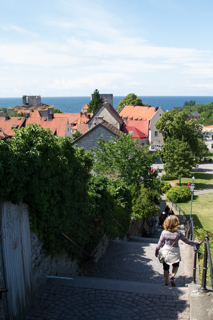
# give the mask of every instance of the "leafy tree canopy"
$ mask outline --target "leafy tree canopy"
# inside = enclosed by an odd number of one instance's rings
[[[54,108],[54,113],[63,113],[60,109],[56,108]]]
[[[11,117],[24,117],[27,115],[23,112],[19,112],[21,113],[14,113],[9,116]]]
[[[132,105],[143,106],[141,98],[137,97],[138,96],[133,93],[128,94],[125,98],[124,96],[124,99],[120,101],[118,105],[118,110],[116,111],[120,112],[120,111],[124,106],[125,105]]]
[[[5,115],[6,113],[7,115],[7,108],[0,108],[0,111],[3,111]]]
[[[96,88],[93,94],[93,97],[89,104],[87,112],[89,113],[91,112],[95,113],[100,107],[103,103],[102,99],[101,98],[98,90]]]
[[[195,101],[191,100],[188,102],[187,100],[184,104],[184,106],[190,106],[190,107],[195,105]]]
[[[193,111],[197,111],[200,115],[200,119],[196,121],[204,126],[213,125],[213,102],[212,102],[208,104],[199,104],[191,106],[185,105],[184,105],[182,109],[184,112],[188,112],[189,110]]]
[[[132,139],[131,135],[122,134],[118,139],[113,139],[110,141],[106,141],[99,137],[98,146],[95,151],[95,156],[96,160],[94,164],[94,170],[99,173],[104,174],[109,177],[119,177],[127,186],[131,186],[133,190],[133,193],[138,193],[142,184],[146,186],[153,185],[153,180],[156,178],[157,172],[151,172],[150,167],[155,161],[156,157],[156,153],[151,155],[149,151],[147,146],[141,146],[139,151],[136,146],[138,141]]]
[[[176,138],[172,138],[168,137],[161,151],[161,157],[163,162],[165,163],[164,168],[167,174],[175,174],[179,179],[179,184],[181,184],[181,177],[189,175],[191,171],[191,169],[195,164],[196,162],[194,156],[188,143],[182,140],[180,140]]]
[[[160,119],[156,122],[156,126],[157,130],[163,134],[164,143],[166,143],[168,138],[177,139],[184,142],[187,142],[189,145],[193,154],[196,154],[200,145],[203,143],[198,141],[202,136],[201,134],[202,128],[198,122],[193,120],[189,120],[185,112],[181,111],[181,108],[176,108],[168,112],[163,113]]]
[[[73,141],[80,137],[81,136],[83,135],[78,131],[77,130],[74,134],[73,132],[72,139]]]

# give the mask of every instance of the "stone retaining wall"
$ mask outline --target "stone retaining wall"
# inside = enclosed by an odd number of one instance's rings
[[[3,272],[3,268],[2,251],[2,244],[0,240],[0,289],[5,288],[4,276]],[[2,320],[6,320],[6,303],[5,299],[6,297],[6,293],[3,293],[2,295],[2,299],[0,301],[0,319]],[[1,237],[1,233],[0,231],[0,235]]]
[[[72,260],[66,255],[60,256],[56,255],[52,256],[47,256],[44,250],[42,249],[43,243],[39,241],[37,236],[35,233],[31,233],[31,237],[32,259],[33,281],[34,292],[36,291],[41,284],[46,280],[46,276],[51,276],[70,277],[78,275],[78,265],[76,260]]]

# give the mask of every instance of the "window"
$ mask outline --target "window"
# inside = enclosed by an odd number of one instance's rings
[[[158,135],[158,131],[155,131],[155,137],[159,136]]]
[[[131,117],[130,119],[132,122],[133,118],[133,117]]]
[[[213,134],[212,136],[212,141],[213,139]]]
[[[211,149],[213,149],[213,144],[211,144]]]

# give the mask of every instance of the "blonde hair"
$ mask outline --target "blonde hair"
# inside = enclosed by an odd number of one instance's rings
[[[177,231],[177,228],[179,224],[179,220],[177,216],[173,215],[169,215],[171,216],[168,216],[165,220],[163,224],[163,226],[166,231],[173,232],[173,233]]]

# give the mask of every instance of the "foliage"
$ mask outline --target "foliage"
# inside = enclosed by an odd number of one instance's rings
[[[95,91],[94,91],[92,99],[89,104],[87,112],[89,113],[91,112],[95,113],[101,106],[103,103],[102,99],[101,98],[98,90],[96,88]]]
[[[72,134],[72,141],[73,141],[80,137],[81,135],[82,137],[82,133],[81,133],[78,131],[76,131],[76,132]]]
[[[178,139],[179,140],[188,143],[193,154],[197,154],[196,153],[200,147],[201,143],[206,144],[203,142],[198,142],[199,138],[202,138],[202,128],[197,121],[192,120],[188,120],[188,118],[186,114],[178,108],[176,108],[168,112],[163,113],[160,119],[156,123],[156,127],[159,132],[163,134],[164,143],[166,143],[168,138]]]
[[[156,158],[156,154],[150,154],[147,146],[141,146],[140,149],[137,149],[137,141],[132,139],[130,135],[123,134],[117,139],[113,139],[110,141],[105,141],[100,137],[97,143],[98,147],[95,150],[95,156],[96,160],[94,164],[94,171],[101,174],[104,174],[109,177],[119,177],[127,186],[131,186],[134,190],[134,192],[138,193],[143,182],[145,187],[151,186],[153,182],[157,175],[157,171],[153,172],[150,171],[150,166],[154,163]]]
[[[126,229],[130,220],[132,197],[129,188],[119,180],[111,181],[107,178],[102,176],[93,176],[89,173],[92,166],[92,152],[85,152],[83,148],[72,147],[69,138],[53,136],[49,129],[44,129],[35,124],[31,124],[25,129],[15,130],[15,136],[7,142],[0,141],[0,201],[11,201],[17,204],[21,201],[27,204],[29,208],[31,227],[44,244],[44,248],[51,254],[57,253],[62,255],[65,251],[72,257],[82,256],[80,250],[62,236],[62,232],[76,243],[90,254],[106,230],[110,236],[123,235],[123,230],[114,222],[114,218]]]
[[[190,106],[190,107],[195,105],[195,101],[191,100],[188,102],[187,100],[184,104],[184,106]]]
[[[22,112],[18,113],[14,113],[9,116],[11,117],[25,117],[26,115],[26,113]]]
[[[171,184],[168,182],[161,181],[161,192],[163,193],[167,193],[171,187]]]
[[[183,186],[179,187],[171,187],[167,193],[166,194],[168,199],[170,199],[174,202],[185,202],[189,200],[191,196],[190,188],[187,186]]]
[[[155,194],[151,189],[147,188],[145,188],[142,186],[140,190],[140,193],[135,202],[132,209],[132,217],[133,217],[137,220],[143,220],[152,215],[155,213],[158,213],[159,209],[155,204],[154,202]]]
[[[119,113],[124,106],[125,105],[130,105],[143,106],[141,98],[137,97],[138,96],[133,93],[128,94],[125,98],[124,96],[124,99],[120,101],[118,105],[118,110],[117,110]]]
[[[166,173],[161,176],[161,180],[173,180],[178,178],[176,173],[175,172],[169,173],[166,172]]]
[[[198,139],[197,144],[198,142],[197,149],[195,152],[195,156],[200,158],[201,159],[203,157],[207,157],[209,153],[209,151],[207,145],[200,139]]]
[[[56,108],[54,108],[54,113],[63,113],[60,109]]]
[[[0,111],[3,111],[6,116],[7,114],[7,108],[0,108]]]
[[[179,184],[181,184],[181,178],[190,174],[192,168],[195,164],[195,159],[193,155],[187,142],[182,141],[177,139],[172,139],[168,138],[161,151],[161,157],[163,162],[165,163],[164,168],[167,174],[175,174],[179,179]]]
[[[205,126],[212,125],[213,123],[213,102],[212,102],[208,104],[198,104],[191,106],[183,106],[182,110],[186,112],[190,110],[192,111],[196,111],[200,114],[200,118],[197,122]]]

